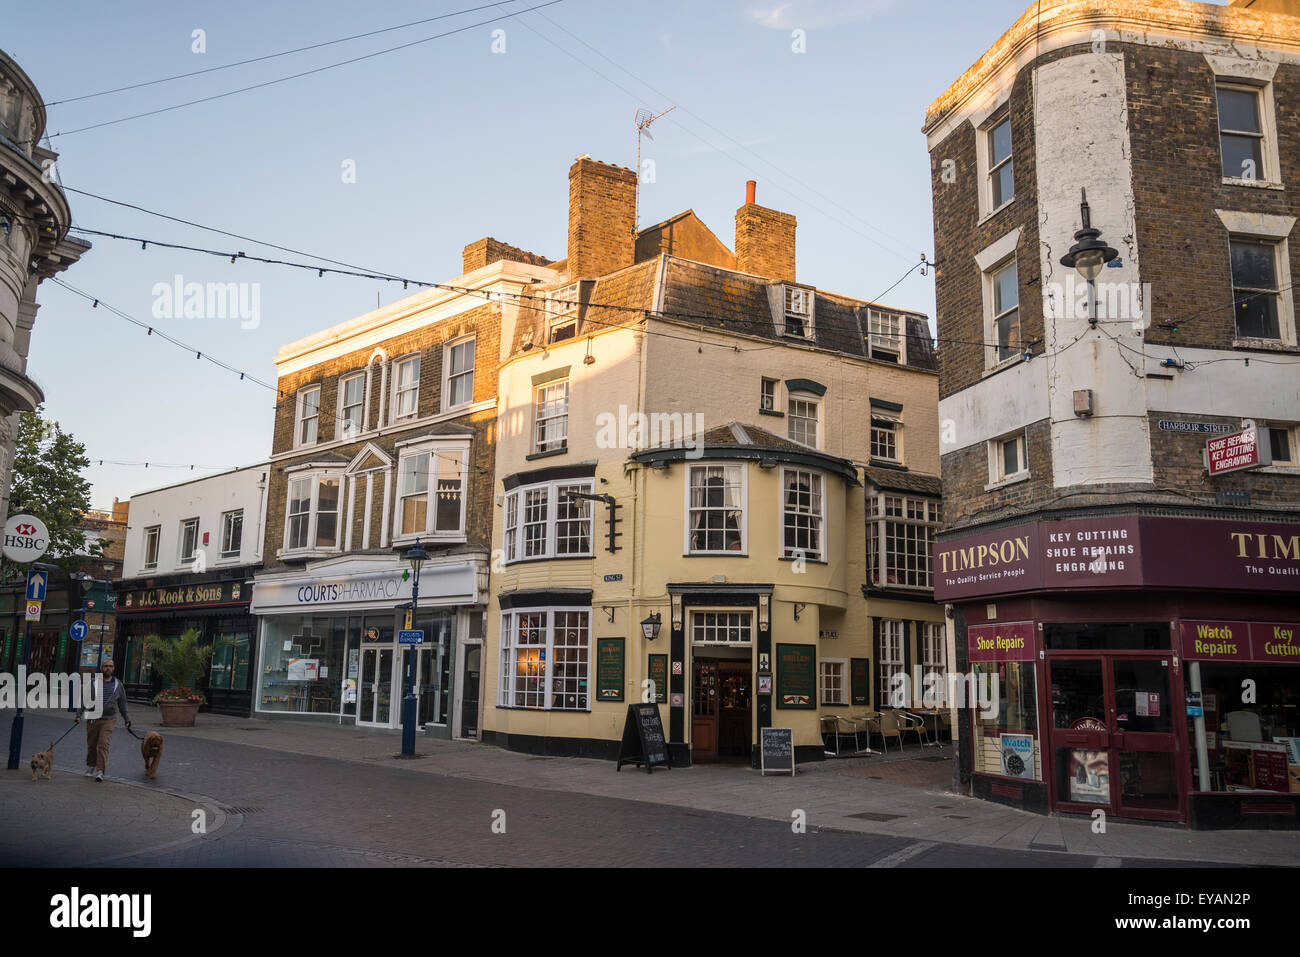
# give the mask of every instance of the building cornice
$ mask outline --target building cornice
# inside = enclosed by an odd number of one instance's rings
[[[1300,19],[1259,13],[1240,8],[1177,0],[1135,2],[1131,0],[1048,0],[1032,6],[969,68],[928,107],[923,130],[932,149],[962,123],[989,105],[990,89],[1007,89],[1022,69],[1034,61],[1066,46],[1097,43],[1096,31],[1103,31],[1107,43],[1129,43],[1238,57],[1253,57],[1300,63]],[[1265,58],[1265,49],[1274,55]]]

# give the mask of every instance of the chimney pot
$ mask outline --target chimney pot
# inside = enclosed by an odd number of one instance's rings
[[[756,201],[756,180],[748,180],[746,184],[746,204],[754,204]]]

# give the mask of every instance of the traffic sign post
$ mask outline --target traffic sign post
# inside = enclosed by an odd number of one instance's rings
[[[73,641],[80,642],[87,636],[89,627],[84,620],[78,620],[71,623],[69,630],[70,636]]]
[[[28,601],[26,608],[26,622],[40,622],[43,603],[39,601]]]
[[[26,601],[31,602],[41,602],[45,600],[48,582],[48,574],[41,570],[33,570],[28,573],[26,592]]]

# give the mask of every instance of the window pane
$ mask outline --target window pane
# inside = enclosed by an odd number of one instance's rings
[[[990,133],[991,157],[991,166],[995,166],[1010,155],[1011,147],[1011,125],[1009,117],[997,125]]]
[[[1252,91],[1232,89],[1221,87],[1217,89],[1219,122],[1221,131],[1252,132],[1257,133],[1261,132],[1258,117],[1258,93]]]
[[[1014,198],[1013,163],[1009,161],[994,172],[992,181],[993,193],[993,208],[1000,206]]]
[[[1269,244],[1233,240],[1231,244],[1231,254],[1233,286],[1257,289],[1277,289],[1276,281],[1274,247]]]
[[[402,460],[401,495],[408,495],[419,492],[427,492],[429,486],[430,456],[429,452],[416,455],[408,456]]]
[[[1016,264],[1014,262],[997,273],[994,278],[994,309],[995,315],[1000,314],[1018,305],[1017,272]]]
[[[1003,469],[1004,475],[1008,476],[1013,475],[1020,471],[1019,458],[1019,441],[1016,439],[1008,440],[1003,443]]]
[[[443,453],[438,456],[438,477],[435,508],[435,531],[446,532],[458,532],[461,527],[463,455],[459,452]]]
[[[1284,428],[1269,428],[1271,457],[1274,462],[1291,462],[1291,447],[1289,431]]]
[[[318,496],[318,511],[316,545],[320,547],[333,547],[336,543],[339,482],[338,478],[327,478],[320,481]]]
[[[1239,300],[1246,296],[1253,297],[1239,302],[1236,311],[1236,319],[1238,334],[1243,337],[1267,339],[1280,339],[1280,329],[1277,310],[1278,306],[1276,295],[1270,294],[1256,295],[1252,293],[1237,291]]]
[[[1262,138],[1225,134],[1220,137],[1224,177],[1246,179],[1263,179]]]
[[[735,466],[696,466],[690,470],[690,530],[689,551],[740,551],[742,547],[741,527],[743,521],[741,475],[740,468]]]

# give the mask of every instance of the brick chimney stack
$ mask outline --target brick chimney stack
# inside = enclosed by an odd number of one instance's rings
[[[797,219],[792,215],[763,207],[755,204],[756,184],[752,180],[747,182],[746,203],[737,210],[735,220],[735,251],[738,270],[776,280],[796,281],[795,235]]]
[[[571,278],[594,278],[633,264],[635,245],[636,174],[633,170],[593,160],[588,154],[576,159],[569,172],[568,272]]]

